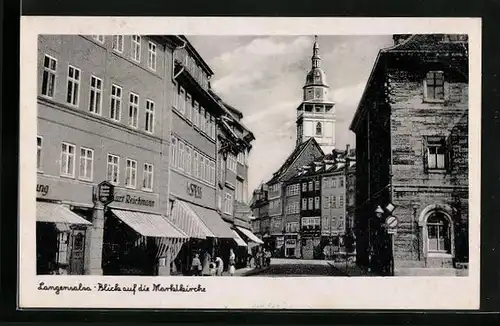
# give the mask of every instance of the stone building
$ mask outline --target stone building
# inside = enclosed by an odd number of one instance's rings
[[[177,254],[179,246],[188,237],[163,217],[169,212],[168,195],[168,174],[170,127],[169,103],[171,99],[172,53],[179,44],[177,37],[145,35],[40,35],[38,39],[37,140],[37,267],[39,274],[58,272],[74,274],[120,274],[129,273],[150,275],[169,273],[158,266],[158,261]],[[115,200],[105,208],[97,197],[96,186],[103,181],[109,181],[115,188]],[[134,259],[139,251],[143,259]],[[169,251],[162,250],[169,244]]]
[[[350,128],[356,135],[356,218],[357,264],[382,273],[390,273],[390,267],[447,267],[468,261],[468,72],[467,35],[396,35],[394,46],[380,50]],[[395,234],[391,236],[383,226],[385,217],[391,212],[399,221]],[[382,213],[374,213],[380,205]]]

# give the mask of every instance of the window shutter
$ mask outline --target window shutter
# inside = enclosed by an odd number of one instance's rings
[[[428,149],[427,138],[424,136],[422,139],[422,155],[423,161],[424,173],[428,173]]]

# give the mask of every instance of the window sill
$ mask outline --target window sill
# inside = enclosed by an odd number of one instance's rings
[[[42,174],[45,172],[42,170],[37,169],[37,173]]]
[[[75,176],[74,175],[70,175],[60,174],[60,177],[68,179],[75,179]]]
[[[432,104],[442,104],[446,103],[446,100],[445,99],[439,100],[441,99],[425,99],[424,98],[423,103]]]
[[[447,170],[443,169],[428,169],[427,173],[430,174],[446,174],[447,172]]]
[[[91,183],[94,181],[92,179],[82,178],[80,176],[79,180],[84,182]]]
[[[142,188],[142,191],[152,193],[153,191],[153,189],[146,188]]]
[[[440,252],[428,252],[428,257],[435,258],[451,258],[453,257],[452,254],[448,253]]]
[[[136,186],[134,186],[126,185],[125,188],[128,189],[132,190],[136,190]]]

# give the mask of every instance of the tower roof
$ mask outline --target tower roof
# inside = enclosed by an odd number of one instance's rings
[[[319,45],[317,36],[315,36],[315,40],[313,46],[313,54],[311,60],[312,66],[306,77],[306,82],[304,87],[313,86],[318,86],[329,87],[326,81],[326,75],[324,71],[320,67],[321,62],[321,58],[319,54]]]

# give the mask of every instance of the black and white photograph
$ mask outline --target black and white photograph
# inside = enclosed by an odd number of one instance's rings
[[[21,92],[21,188],[25,204],[20,216],[21,291],[30,305],[73,307],[67,300],[78,293],[99,298],[94,302],[72,302],[85,307],[179,307],[240,307],[377,308],[377,297],[389,281],[397,297],[406,285],[423,293],[409,304],[438,307],[475,307],[479,273],[479,172],[480,90],[478,61],[471,61],[471,52],[481,57],[477,24],[435,24],[445,28],[429,31],[418,26],[431,26],[422,19],[411,29],[383,23],[379,30],[352,22],[352,34],[324,28],[301,27],[290,18],[290,34],[263,32],[264,26],[250,24],[240,32],[208,27],[197,17],[183,34],[169,33],[168,20],[159,19],[155,28],[140,28],[140,20],[127,25],[102,17],[103,28],[81,21],[78,28],[25,29],[26,35],[20,58],[30,63],[20,73],[29,91]],[[471,298],[457,299],[455,283],[470,289]],[[423,296],[439,291],[452,302],[440,302]],[[304,304],[303,291],[321,292],[315,299]],[[340,304],[338,291],[355,291],[347,301]],[[249,299],[240,284],[263,299]],[[365,294],[366,306],[352,306]],[[34,18],[24,26],[44,26]],[[34,259],[24,266],[24,255]],[[32,144],[36,135],[36,157]]]

